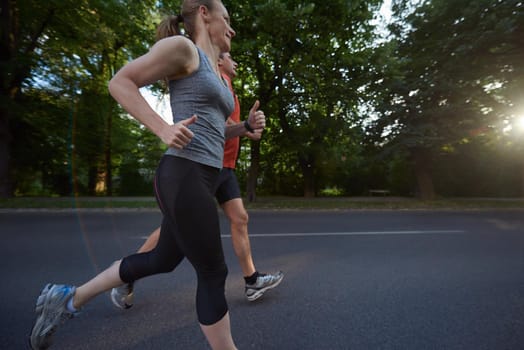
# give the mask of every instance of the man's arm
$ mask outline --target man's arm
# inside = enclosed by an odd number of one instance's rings
[[[263,111],[258,110],[260,103],[257,99],[254,104],[250,110],[249,114],[248,119],[243,122],[231,125],[229,124],[226,125],[225,134],[226,139],[232,138],[240,136],[247,136],[247,132],[254,133],[259,129],[261,130],[265,128],[265,116]]]

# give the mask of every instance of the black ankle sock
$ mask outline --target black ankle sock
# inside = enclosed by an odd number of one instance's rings
[[[246,284],[252,284],[256,283],[257,278],[259,275],[258,271],[255,271],[251,276],[245,277],[244,278]]]

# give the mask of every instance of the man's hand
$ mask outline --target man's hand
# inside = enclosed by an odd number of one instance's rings
[[[194,115],[191,117],[186,119],[169,126],[168,128],[165,128],[159,136],[162,141],[167,145],[174,148],[179,149],[183,149],[191,140],[194,135],[193,133],[187,126],[196,122],[198,116]]]
[[[263,129],[256,129],[253,133],[250,132],[246,132],[245,136],[252,140],[257,141],[261,140]]]
[[[259,108],[260,104],[259,100],[256,100],[252,107],[251,108],[249,113],[248,122],[252,129],[256,130],[259,129],[264,129],[266,124],[265,121],[265,116],[263,111],[257,109]]]

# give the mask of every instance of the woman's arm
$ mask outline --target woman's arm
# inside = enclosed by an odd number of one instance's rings
[[[170,126],[163,118],[152,109],[140,92],[140,88],[165,78],[174,79],[180,78],[188,75],[198,68],[199,58],[195,45],[187,38],[180,36],[175,36],[158,41],[148,53],[130,62],[117,72],[109,83],[109,90],[111,95],[129,114],[139,121],[161,139],[165,144],[178,148],[183,148],[191,139],[193,134],[186,126],[195,121],[195,116]]]

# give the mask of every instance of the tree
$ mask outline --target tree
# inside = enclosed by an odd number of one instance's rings
[[[24,18],[32,4],[25,1],[20,2],[13,0],[2,0],[1,18],[0,65],[2,69],[0,91],[0,197],[6,197],[13,193],[9,179],[10,147],[12,139],[12,134],[10,130],[10,121],[13,111],[17,110],[16,99],[19,95],[23,84],[30,74],[31,68],[37,65],[38,57],[36,51],[39,41],[52,19],[54,12],[51,8],[37,12],[41,15],[31,20]]]
[[[422,198],[431,199],[436,197],[431,171],[434,160],[439,156],[456,148],[453,147],[472,139],[473,130],[483,129],[493,132],[501,122],[511,116],[506,107],[512,98],[503,92],[503,87],[523,84],[507,71],[521,70],[519,62],[524,59],[522,46],[523,16],[522,4],[517,1],[505,1],[485,0],[481,1],[465,0],[455,1],[433,0],[425,2],[404,20],[402,14],[406,9],[402,1],[396,1],[397,13],[402,19],[390,28],[396,36],[394,40],[383,47],[394,58],[382,67],[383,78],[374,85],[381,90],[381,103],[376,106],[381,116],[369,128],[377,144],[379,143],[389,152],[399,149],[407,151],[413,164]]]
[[[19,158],[9,157],[13,152],[30,157],[22,142],[10,143],[13,133],[10,124],[32,126],[36,131],[41,120],[24,118],[24,112],[36,109],[30,96],[61,96],[71,102],[62,104],[76,119],[71,124],[66,122],[67,118],[62,119],[60,131],[71,130],[71,126],[81,126],[84,120],[90,120],[93,128],[87,128],[69,138],[74,143],[72,149],[77,160],[82,159],[84,154],[90,171],[89,192],[94,190],[96,175],[103,174],[106,188],[111,193],[113,116],[120,111],[107,92],[107,82],[113,73],[130,58],[146,51],[153,38],[155,22],[161,2],[153,1],[129,2],[96,0],[35,2],[22,0],[2,1],[2,36],[1,53],[2,78],[0,118],[0,196],[4,197],[13,194],[9,179],[14,173],[21,174],[30,173],[26,163],[23,167]],[[82,173],[83,169],[74,169],[74,174]],[[43,112],[38,116],[54,117]],[[51,101],[42,97],[39,101]],[[99,131],[90,135],[87,131]]]
[[[238,85],[245,99],[258,97],[264,110],[269,117],[268,129],[262,141],[265,148],[277,153],[291,156],[286,161],[298,164],[303,183],[303,195],[312,196],[317,193],[315,180],[321,162],[336,151],[337,142],[347,135],[353,118],[357,117],[356,109],[360,98],[358,89],[367,80],[366,58],[369,54],[370,43],[373,37],[369,21],[379,1],[330,1],[328,5],[323,1],[290,1],[268,0],[263,2],[237,1],[230,7],[233,18],[233,27],[241,34],[233,47],[234,55],[240,63]],[[254,201],[256,184],[261,160],[261,152],[259,143],[251,143],[251,171],[248,177],[248,198]]]

